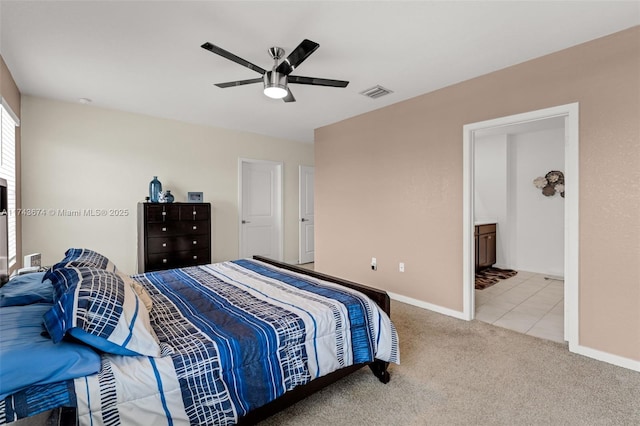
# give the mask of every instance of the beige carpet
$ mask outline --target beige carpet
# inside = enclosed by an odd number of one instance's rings
[[[401,344],[401,366],[391,365],[391,382],[384,386],[366,368],[264,421],[260,425],[507,425],[640,425],[640,373],[570,353],[564,345],[520,334],[478,321],[467,322],[392,301],[392,318],[398,330]]]

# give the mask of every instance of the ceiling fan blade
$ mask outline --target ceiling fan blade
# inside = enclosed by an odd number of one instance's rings
[[[291,91],[289,88],[287,88],[288,92],[286,96],[283,99],[284,102],[295,102],[296,100]]]
[[[325,86],[336,87],[346,87],[349,83],[349,81],[336,80],[319,78],[298,76],[288,76],[288,82],[291,83],[313,85]]]
[[[256,78],[254,79],[242,80],[216,84],[214,85],[221,88],[225,88],[239,86],[249,84],[258,83],[262,83],[264,79],[260,78]]]
[[[265,74],[266,70],[239,57],[223,49],[208,42],[205,42],[201,47],[234,62],[240,65],[244,66],[261,74]]]
[[[307,39],[305,39],[289,54],[285,61],[284,61],[277,67],[276,71],[283,74],[288,75],[295,69],[310,55],[319,47],[319,44]]]

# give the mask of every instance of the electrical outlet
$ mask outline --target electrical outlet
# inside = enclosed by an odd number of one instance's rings
[[[405,264],[402,262],[400,262],[399,265],[399,272],[405,272]]]
[[[374,272],[375,271],[377,270],[377,259],[374,257],[372,257],[371,262],[371,268]]]

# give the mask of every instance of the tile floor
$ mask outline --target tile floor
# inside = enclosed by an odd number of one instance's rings
[[[560,280],[545,279],[545,275],[520,270],[517,275],[507,280],[503,280],[484,290],[475,290],[475,318],[481,321],[537,337],[564,343],[564,283]]]

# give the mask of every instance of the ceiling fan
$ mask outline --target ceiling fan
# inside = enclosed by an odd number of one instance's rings
[[[272,47],[267,50],[274,61],[274,67],[268,71],[208,42],[204,43],[201,47],[225,58],[248,68],[261,74],[261,78],[234,81],[225,83],[214,84],[221,88],[225,88],[262,82],[264,86],[264,94],[275,99],[282,99],[286,102],[295,102],[295,98],[288,87],[288,83],[335,87],[346,87],[350,82],[346,81],[289,75],[319,47],[318,43],[305,39],[291,52],[285,60],[278,62],[283,58],[285,51],[279,47]]]

